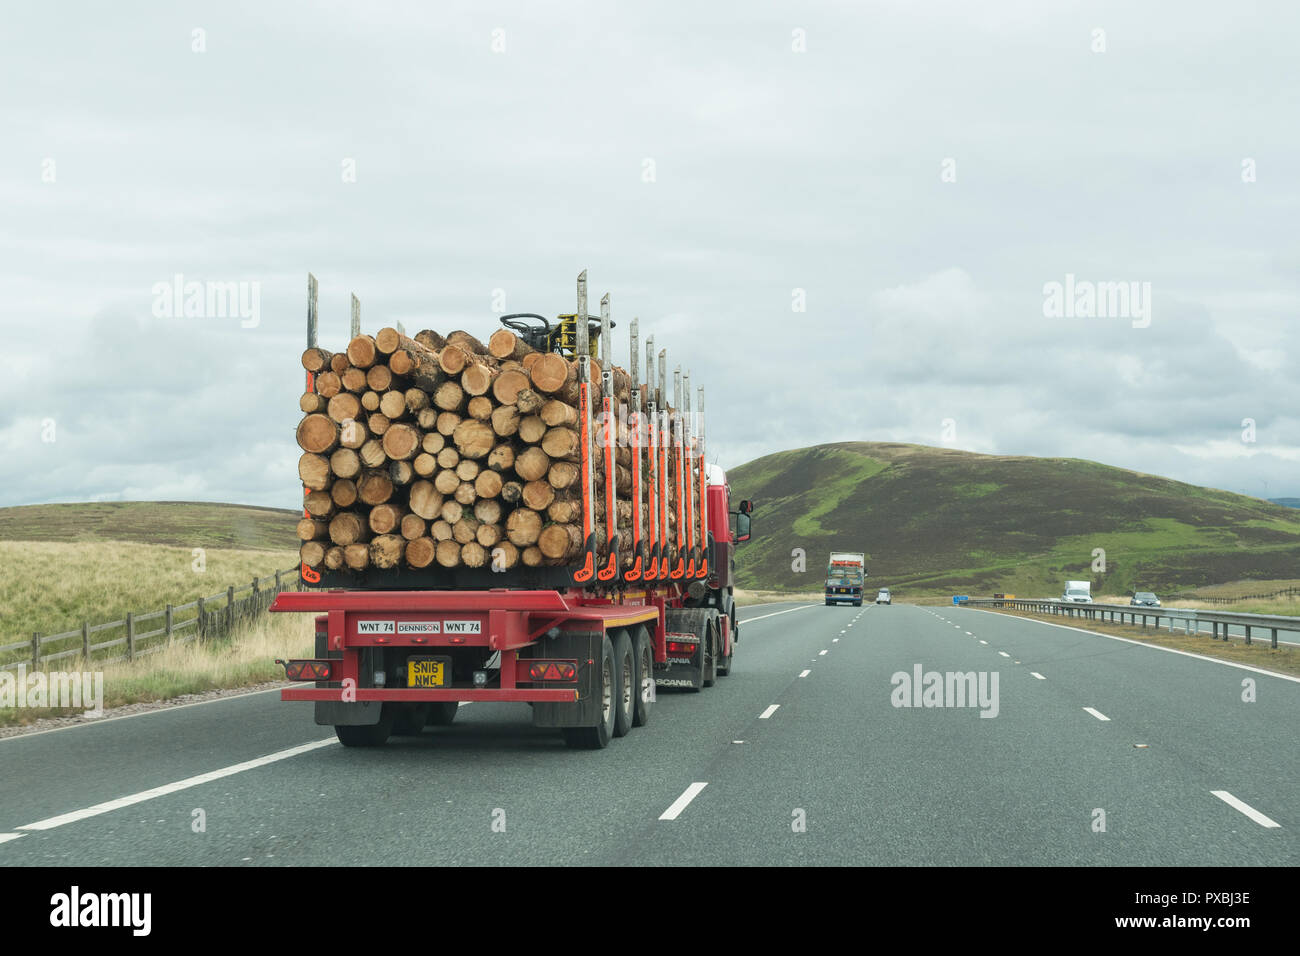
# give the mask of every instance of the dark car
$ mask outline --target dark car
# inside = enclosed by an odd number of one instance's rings
[[[1150,592],[1135,592],[1130,602],[1130,606],[1142,606],[1159,607],[1162,605],[1156,595]]]

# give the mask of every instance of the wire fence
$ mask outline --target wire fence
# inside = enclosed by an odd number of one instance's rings
[[[1266,600],[1284,597],[1289,598],[1295,598],[1300,597],[1300,587],[1292,586],[1279,590],[1266,593],[1248,594],[1220,597],[1208,597],[1197,595],[1184,598],[1179,597],[1178,600],[1193,600],[1204,603],[1219,605],[1240,603],[1249,601]]]
[[[23,665],[36,669],[44,664],[72,658],[104,664],[128,661],[163,650],[176,643],[213,640],[229,635],[239,626],[264,614],[275,596],[283,590],[301,590],[300,578],[296,567],[276,571],[273,576],[259,576],[243,587],[229,586],[225,592],[180,605],[168,604],[162,609],[139,613],[128,612],[124,619],[94,624],[85,619],[78,629],[46,635],[34,631],[29,639],[0,645],[0,669],[13,669]]]

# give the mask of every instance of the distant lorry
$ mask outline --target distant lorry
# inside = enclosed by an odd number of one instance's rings
[[[864,553],[832,552],[829,559],[824,593],[826,606],[841,603],[850,603],[855,606],[861,606],[863,602],[863,590],[867,573]]]
[[[1090,591],[1090,581],[1066,580],[1064,591],[1061,599],[1063,603],[1093,603]]]

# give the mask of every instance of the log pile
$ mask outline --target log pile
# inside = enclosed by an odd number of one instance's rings
[[[300,398],[303,417],[297,429],[306,514],[298,525],[302,562],[313,570],[460,567],[506,570],[518,566],[569,566],[583,561],[582,426],[577,363],[556,353],[536,352],[506,328],[495,331],[486,343],[461,330],[444,336],[427,329],[410,338],[388,327],[373,335],[357,335],[341,353],[310,347],[301,360],[315,387]],[[617,496],[614,519],[620,536],[619,565],[633,566],[631,480],[634,459],[626,427],[620,423],[614,456]],[[600,559],[608,558],[604,452],[595,419],[591,422],[595,533]],[[628,405],[632,388],[626,371],[613,367],[613,408]],[[649,527],[649,453],[642,454],[642,526]],[[591,361],[593,417],[602,405],[599,364]],[[677,502],[670,494],[667,535],[676,558]],[[683,461],[685,480],[698,516],[698,480]],[[669,477],[676,477],[677,449],[669,451]]]

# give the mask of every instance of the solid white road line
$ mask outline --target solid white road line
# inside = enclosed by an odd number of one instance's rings
[[[810,669],[804,669],[799,675],[800,679],[806,677],[811,673]]]
[[[207,783],[338,743],[337,738],[332,737],[278,752],[248,761],[105,802],[85,809],[70,812],[18,827],[17,830],[48,830]]]
[[[1109,718],[1092,707],[1083,707],[1084,710],[1096,718],[1101,721],[1109,721]]]
[[[822,605],[809,604],[801,606],[767,614],[751,618],[738,619],[736,623],[749,623],[778,615],[820,606]]]
[[[0,844],[19,839],[27,834],[15,833],[0,833]]]
[[[759,719],[767,719],[771,717],[779,707],[779,704],[772,704],[761,714],[759,715]]]
[[[1280,828],[1279,824],[1226,791],[1216,790],[1211,793],[1248,817],[1261,826],[1268,828]]]
[[[1041,680],[1045,680],[1044,676],[1037,672],[1031,672],[1031,675],[1037,679]]]
[[[675,820],[692,801],[708,784],[704,782],[693,782],[686,789],[681,796],[660,815],[659,820]]]
[[[1004,657],[1005,658],[1009,658],[1010,656],[1009,654],[1005,652],[999,651],[999,655]]]

